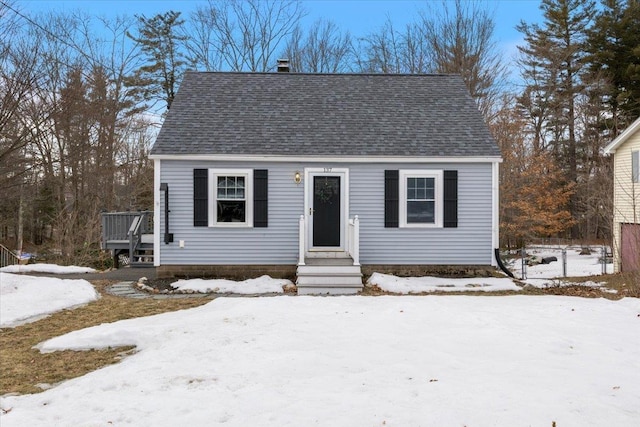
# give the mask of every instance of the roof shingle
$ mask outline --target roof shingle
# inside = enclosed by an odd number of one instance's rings
[[[461,78],[456,75],[324,74],[188,72],[184,79],[152,149],[151,155],[207,155],[230,154],[234,155],[319,156],[401,156],[448,157],[466,156],[499,157],[500,152]]]

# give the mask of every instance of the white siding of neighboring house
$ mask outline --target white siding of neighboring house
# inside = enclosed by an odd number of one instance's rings
[[[614,155],[614,224],[613,231],[614,245],[613,249],[614,261],[614,271],[620,271],[620,261],[621,223],[640,223],[640,183],[632,183],[632,151],[640,151],[640,131],[637,131],[617,148]]]
[[[489,265],[492,261],[492,163],[431,164],[376,164],[264,163],[161,160],[160,181],[168,183],[170,195],[170,232],[174,234],[174,242],[169,244],[159,241],[160,265],[243,265],[277,264],[294,265],[298,262],[298,222],[304,208],[304,183],[296,184],[293,179],[295,171],[303,172],[305,167],[317,167],[349,168],[350,217],[360,216],[360,260],[362,264]],[[216,168],[265,169],[269,171],[268,180],[269,224],[267,228],[242,228],[230,229],[193,226],[193,169]],[[384,169],[423,169],[458,170],[458,228],[407,229],[384,227]],[[164,233],[164,202],[161,196],[156,204],[159,233]],[[184,240],[184,248],[179,248],[179,240]]]

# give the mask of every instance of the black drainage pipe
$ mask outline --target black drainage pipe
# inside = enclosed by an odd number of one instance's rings
[[[511,271],[507,269],[505,265],[503,263],[500,256],[499,248],[495,248],[494,251],[494,255],[498,265],[502,271],[510,277],[515,279],[515,277]]]

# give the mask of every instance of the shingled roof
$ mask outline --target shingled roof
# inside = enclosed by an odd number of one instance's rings
[[[185,77],[152,149],[151,155],[205,155],[344,156],[392,157],[401,156],[451,157],[500,157],[500,152],[461,78],[456,75],[317,74],[188,72]]]

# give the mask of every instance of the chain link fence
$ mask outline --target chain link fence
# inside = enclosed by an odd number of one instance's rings
[[[611,247],[603,245],[556,244],[538,244],[529,245],[511,253],[509,257],[508,267],[518,279],[524,280],[531,278],[548,279],[572,277],[581,277],[613,273]]]

